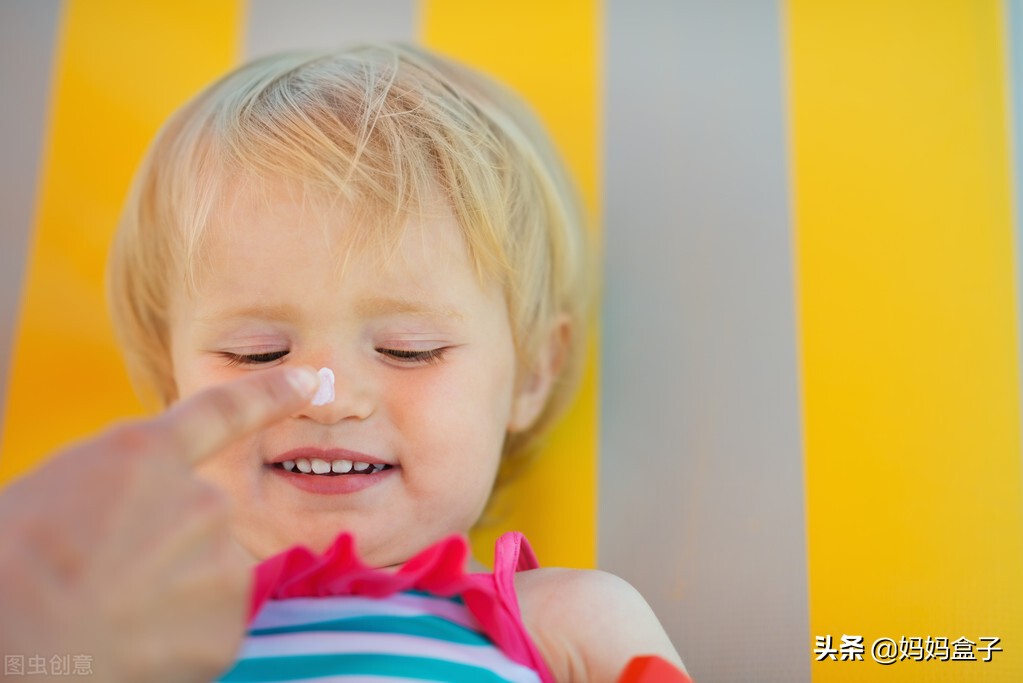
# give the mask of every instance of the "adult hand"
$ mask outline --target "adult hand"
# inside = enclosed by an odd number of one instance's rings
[[[83,655],[77,665],[88,665],[96,679],[108,683],[209,681],[231,664],[244,634],[252,567],[229,536],[229,501],[216,488],[193,475],[192,467],[241,436],[288,416],[309,402],[319,380],[309,368],[281,368],[257,373],[192,396],[154,419],[121,425],[56,455],[32,473],[0,492],[0,654],[44,658]]]

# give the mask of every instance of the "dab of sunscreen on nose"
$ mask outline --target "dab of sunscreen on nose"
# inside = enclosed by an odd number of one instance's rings
[[[320,381],[319,386],[311,402],[312,404],[317,406],[326,404],[332,402],[335,398],[335,393],[334,389],[335,377],[333,371],[329,368],[324,367],[318,370],[318,374]]]

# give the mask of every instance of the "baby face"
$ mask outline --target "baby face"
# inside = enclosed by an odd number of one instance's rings
[[[375,566],[395,565],[444,535],[467,532],[481,514],[493,485],[506,432],[527,427],[518,396],[513,338],[503,293],[496,283],[481,284],[473,268],[455,217],[439,203],[427,218],[409,220],[395,251],[384,258],[375,248],[347,250],[354,226],[346,222],[344,211],[328,217],[281,191],[268,203],[239,195],[211,231],[204,253],[208,265],[193,296],[181,292],[173,302],[172,355],[179,396],[184,397],[217,383],[286,363],[331,369],[334,375],[334,400],[311,405],[280,422],[238,442],[200,466],[198,474],[228,492],[234,504],[233,527],[238,542],[258,559],[298,543],[321,550],[342,530],[354,533],[359,551]],[[290,463],[305,460],[331,464],[330,473],[304,473]]]

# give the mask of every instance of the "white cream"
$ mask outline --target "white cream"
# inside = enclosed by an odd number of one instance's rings
[[[334,388],[335,378],[333,371],[329,368],[323,367],[318,372],[320,383],[318,389],[312,400],[312,405],[320,406],[332,402],[335,398],[335,392]]]

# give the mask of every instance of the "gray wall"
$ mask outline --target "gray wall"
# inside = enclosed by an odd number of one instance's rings
[[[288,2],[277,0],[249,0],[243,59],[248,59],[283,50],[331,48],[345,43],[387,40],[412,41],[417,35],[417,3],[413,0],[292,0]]]
[[[643,3],[609,0],[607,18],[605,164],[606,291],[603,308],[599,520],[599,564],[631,581],[651,602],[697,681],[809,681],[808,621],[802,468],[782,55],[779,5],[761,1]]]
[[[59,0],[3,0],[0,4],[0,206],[4,207],[0,224],[0,431],[7,393],[8,373],[22,285],[37,200],[37,182],[43,161],[43,141],[60,4]]]

